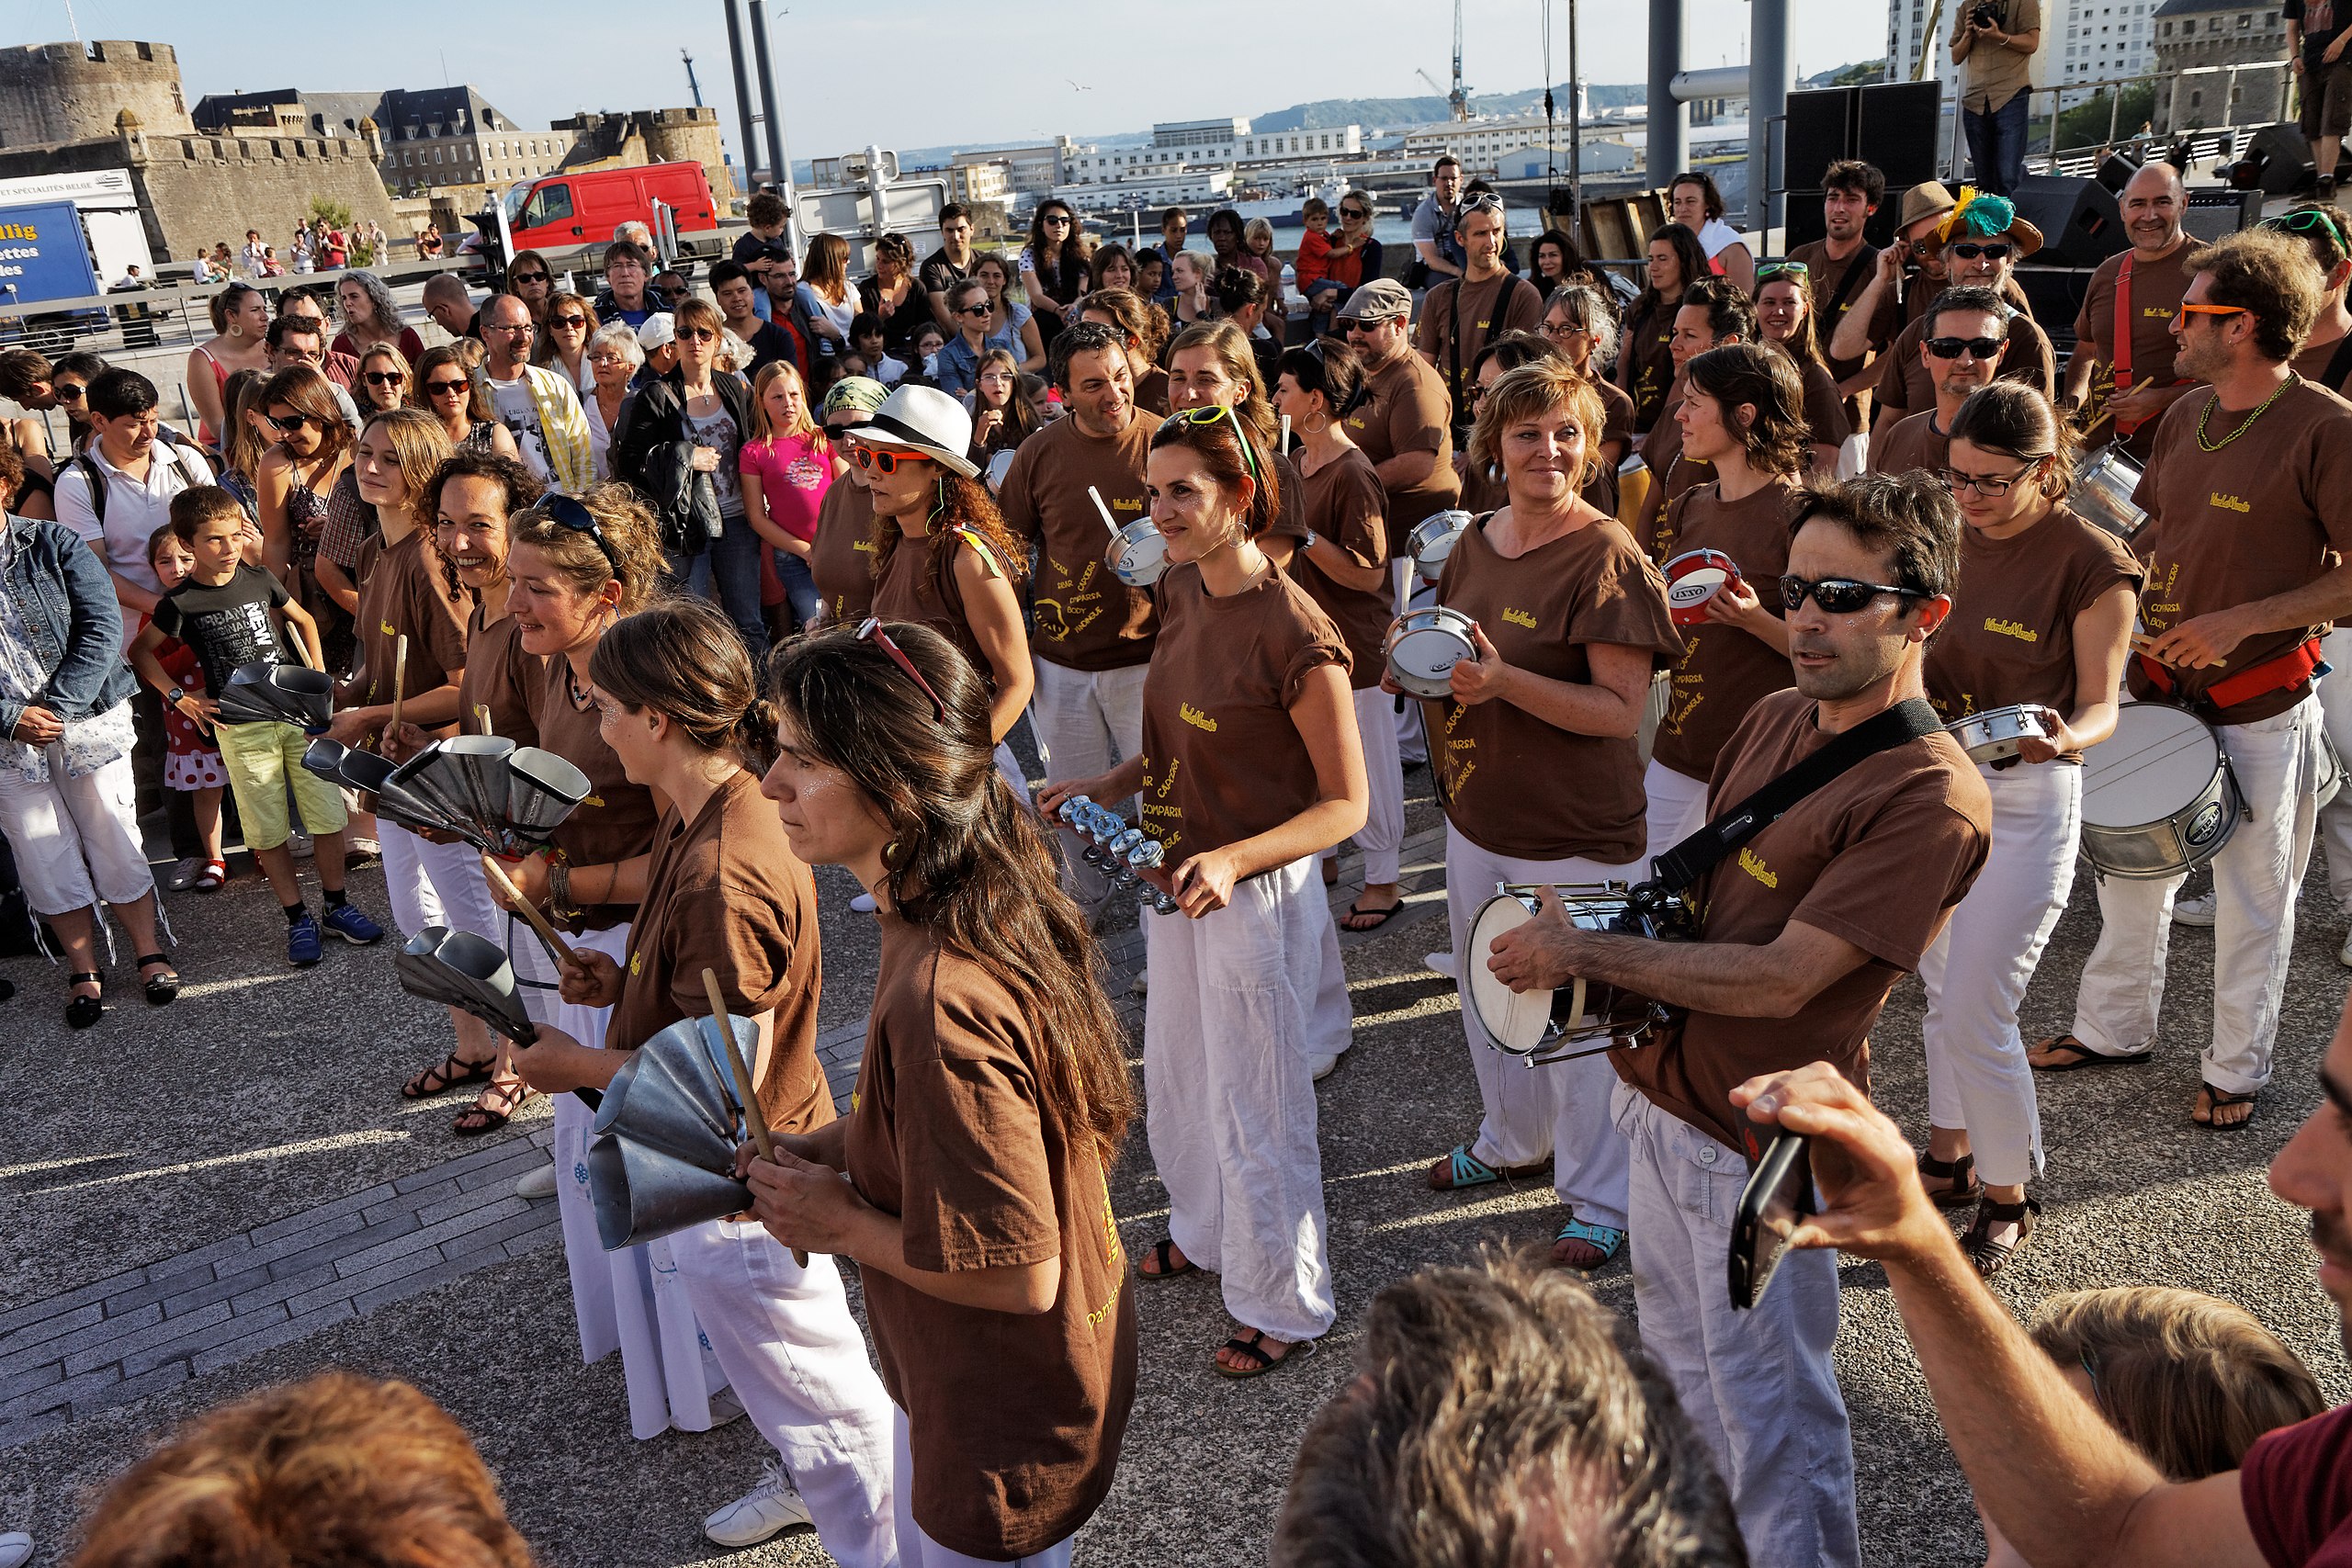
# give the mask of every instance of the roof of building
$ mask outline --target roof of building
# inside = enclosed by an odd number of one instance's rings
[[[442,135],[524,129],[492,106],[470,85],[417,90],[391,89],[377,92],[304,92],[293,88],[209,96],[199,100],[191,117],[199,129],[215,130],[230,126],[239,113],[300,105],[308,130],[318,135],[356,135],[360,121],[372,118],[388,134],[408,127],[412,135],[429,134],[428,127],[445,127]]]
[[[2258,11],[2276,8],[2278,0],[2165,0],[2152,15],[2158,17],[2221,12]]]

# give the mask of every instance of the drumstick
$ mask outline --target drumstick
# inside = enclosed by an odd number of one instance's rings
[[[763,1158],[774,1160],[774,1143],[753,1088],[751,1071],[741,1051],[715,970],[707,966],[701,974],[714,1019],[726,1049],[752,1140]],[[805,1268],[808,1261],[806,1250],[796,1247],[791,1249],[795,1263]]]
[[[481,726],[481,733],[485,737],[494,737],[494,731],[490,712],[486,704],[476,704],[474,713],[478,722]]]
[[[396,731],[401,721],[406,660],[408,650],[408,639],[405,634],[396,636],[392,678],[392,693],[390,717],[385,728],[388,734]]]
[[[2154,637],[2145,634],[2134,634],[2130,640],[2130,646],[2135,651],[2147,655],[2154,660],[2157,657],[2152,651],[2156,640]],[[2226,660],[2216,658],[2211,661],[2211,667],[2226,668]],[[2157,662],[2165,663],[2170,661],[2158,659]]]
[[[1288,414],[1280,415],[1277,452],[1286,454],[1288,450],[1291,433],[1291,419]]]
[[[1101,496],[1098,488],[1089,485],[1088,492],[1110,532],[1115,538],[1121,532],[1121,525],[1117,523]]]
[[[533,903],[526,897],[505,872],[489,853],[482,853],[480,857],[487,878],[494,888],[511,903],[530,927],[550,957],[560,964],[577,962],[573,952]]]
[[[306,640],[290,626],[286,629],[286,640],[291,647],[299,662],[306,669],[315,670],[320,667],[312,660]]]

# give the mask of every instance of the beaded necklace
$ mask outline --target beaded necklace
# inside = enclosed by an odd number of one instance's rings
[[[2212,412],[2219,405],[2219,393],[2212,394],[2199,416],[2196,434],[2200,450],[2209,454],[2220,451],[2236,440],[2291,386],[2301,379],[2291,372],[2272,394],[2245,418],[2236,428],[2218,441],[2208,440],[2208,425]]]

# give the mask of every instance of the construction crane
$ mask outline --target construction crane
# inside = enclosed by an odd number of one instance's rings
[[[688,78],[693,101],[695,107],[704,107],[704,101],[695,74],[694,58],[688,51],[682,47],[681,53]]]
[[[1470,117],[1467,94],[1463,77],[1464,29],[1463,0],[1454,0],[1452,71],[1452,88],[1447,97],[1452,119],[1457,122],[1466,122]]]

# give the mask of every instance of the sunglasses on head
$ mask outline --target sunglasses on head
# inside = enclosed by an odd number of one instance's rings
[[[1231,407],[1224,404],[1212,404],[1178,411],[1163,418],[1157,428],[1162,432],[1174,425],[1206,426],[1229,421],[1233,423],[1235,437],[1240,447],[1244,464],[1254,482],[1262,484],[1252,444],[1243,430]]]
[[[862,442],[853,440],[847,444],[851,459],[860,469],[878,472],[886,476],[894,474],[901,464],[929,463],[934,460],[927,455],[870,446]]]
[[[2012,254],[2015,247],[2006,243],[1959,242],[1949,247],[1956,257],[1965,260],[1984,259],[2003,260]]]
[[[537,509],[550,521],[562,527],[589,536],[607,560],[615,580],[627,581],[617,554],[591,511],[574,497],[551,491],[541,498]]]
[[[425,382],[424,389],[428,396],[459,396],[468,393],[470,389],[469,380],[435,380]]]
[[[2002,340],[1991,338],[1964,339],[1953,337],[1938,337],[1923,341],[1922,351],[1939,359],[1957,359],[1964,352],[1972,355],[1979,361],[1988,360],[1998,355],[2004,346]]]
[[[936,720],[944,725],[947,716],[944,703],[910,659],[883,629],[880,618],[869,616],[860,626],[854,640],[869,641],[877,647],[907,675],[913,681],[933,705]]]
[[[2352,251],[2352,243],[2348,243],[2343,231],[2324,209],[2303,209],[2261,220],[2256,227],[2293,234],[2305,234],[2314,231],[2323,231],[2331,237],[2339,252]]]
[[[1489,194],[1483,193],[1467,198],[1462,205],[1460,210],[1464,216],[1476,212],[1482,213],[1487,212],[1499,213],[1503,211],[1503,204],[1499,197]]]
[[[1755,270],[1755,277],[1759,284],[1776,275],[1788,274],[1802,277],[1809,276],[1809,266],[1805,263],[1795,261],[1761,264]]]
[[[1880,595],[1894,594],[1906,599],[1922,596],[1915,590],[1848,579],[1833,578],[1809,581],[1795,575],[1783,575],[1780,580],[1784,615],[1799,610],[1809,596],[1826,614],[1844,615],[1860,611]]]
[[[398,371],[364,372],[364,378],[368,385],[382,387],[403,386],[406,378]]]

